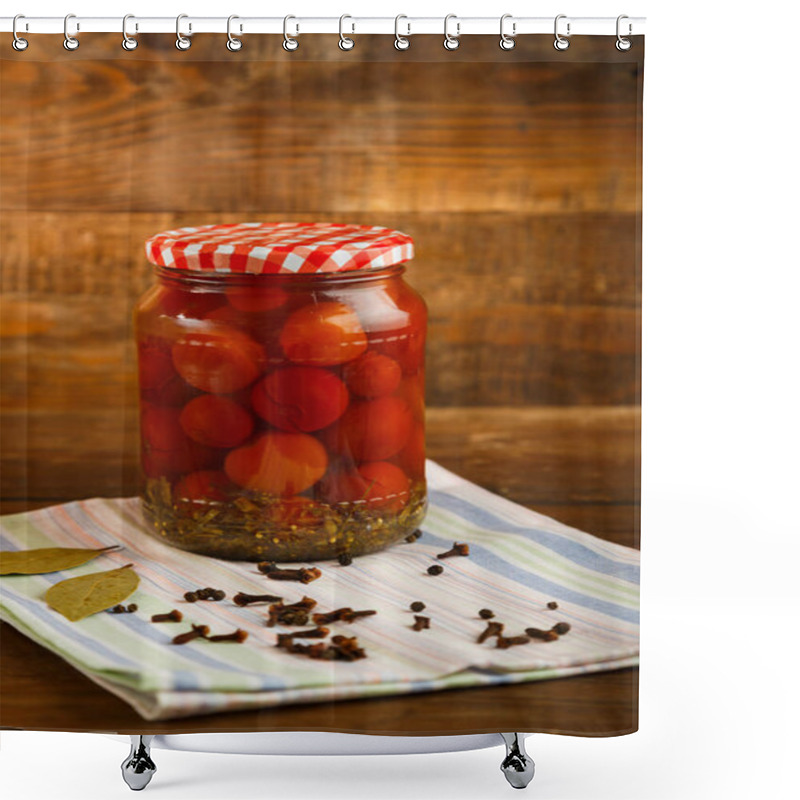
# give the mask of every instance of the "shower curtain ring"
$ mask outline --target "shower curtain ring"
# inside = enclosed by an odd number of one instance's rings
[[[555,49],[561,51],[567,50],[570,44],[569,39],[562,36],[559,32],[559,21],[562,19],[567,19],[567,15],[560,14],[555,17],[554,28],[554,33],[555,37],[554,44]],[[571,26],[569,20],[566,25],[566,35],[568,38],[571,34]]]
[[[395,19],[395,40],[394,45],[396,49],[402,51],[407,50],[410,46],[410,41],[407,37],[411,35],[410,27],[410,23],[407,23],[407,33],[405,38],[399,34],[399,23],[400,19],[409,19],[406,15],[400,14]]]
[[[184,51],[189,49],[191,45],[191,40],[182,34],[180,28],[181,20],[188,18],[188,14],[179,14],[176,19],[176,41],[175,45],[177,49]],[[191,35],[191,23],[189,23],[189,35]]]
[[[73,51],[79,47],[79,43],[78,39],[70,35],[68,31],[68,24],[70,19],[76,18],[76,14],[67,14],[64,19],[64,40],[63,45],[66,50]],[[76,23],[76,32],[79,32],[79,23]]]
[[[232,15],[228,17],[227,28],[227,35],[228,39],[226,45],[227,49],[232,52],[238,52],[243,46],[241,39],[234,36],[231,31],[231,24],[234,19],[239,19],[238,15]],[[242,26],[240,24],[240,34],[242,30]]]
[[[449,14],[445,17],[444,24],[444,40],[443,45],[447,50],[451,51],[455,50],[459,47],[460,25],[456,14]],[[456,31],[455,35],[450,34],[448,30],[448,24],[450,19],[456,19]]]
[[[288,20],[296,20],[296,17],[292,15],[288,15],[284,18],[283,31],[284,38],[283,47],[285,50],[290,52],[295,50],[299,47],[299,43],[296,37],[293,37],[288,34]],[[299,34],[299,24],[296,28]]]
[[[339,24],[339,37],[340,37],[338,45],[341,50],[346,51],[352,50],[355,44],[354,39],[344,36],[343,29],[343,24],[345,19],[353,19],[350,15],[345,14],[340,17]],[[352,31],[353,33],[355,29],[355,24],[351,23]]]
[[[621,15],[617,18],[616,27],[616,32],[617,40],[615,44],[616,47],[619,51],[624,52],[630,49],[632,45],[630,39],[623,37],[620,32],[621,28],[620,24],[623,19],[629,19],[628,15]],[[628,35],[632,35],[632,25],[629,21],[628,26]]]
[[[501,49],[507,51],[513,49],[515,45],[516,28],[516,23],[512,21],[511,33],[510,35],[505,33],[504,28],[505,20],[514,17],[510,14],[503,14],[500,20],[500,38],[499,45]]]
[[[127,21],[130,19],[135,19],[134,15],[130,14],[126,14],[123,18],[122,25],[122,29],[123,39],[121,45],[126,51],[131,51],[136,49],[138,45],[138,41],[134,38],[130,37],[127,32]],[[135,23],[135,29],[138,33],[138,23]]]
[[[24,15],[18,14],[13,17],[12,28],[13,39],[12,44],[13,48],[17,51],[22,51],[26,49],[29,44],[27,40],[18,36],[17,31],[17,21],[20,19],[25,19]]]

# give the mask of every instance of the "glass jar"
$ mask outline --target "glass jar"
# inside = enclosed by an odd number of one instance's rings
[[[391,261],[413,251],[406,235],[386,230],[390,242],[404,236],[409,244],[402,248],[376,247],[363,265],[326,273],[310,271],[257,273],[230,271],[237,255],[235,225],[191,229],[189,251],[200,230],[205,250],[216,248],[211,269],[207,258],[156,266],[157,281],[140,300],[133,315],[138,352],[143,511],[156,536],[176,547],[217,557],[247,560],[303,561],[369,554],[405,538],[420,525],[426,510],[424,435],[424,348],[427,314],[423,299],[403,281],[404,266]],[[262,239],[251,234],[245,247],[265,259],[264,250],[299,253],[297,263],[313,266],[321,261],[320,246],[300,251],[276,225],[262,225]],[[309,226],[356,237],[362,231],[385,230],[346,226]],[[151,261],[169,262],[177,248],[168,254],[148,246]],[[221,227],[234,249],[215,240]],[[174,241],[181,230],[158,235]]]

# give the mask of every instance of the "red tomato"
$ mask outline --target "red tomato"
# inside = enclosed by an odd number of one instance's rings
[[[369,482],[364,479],[354,467],[347,469],[330,469],[315,489],[321,501],[329,504],[346,503],[354,503],[365,500],[369,490]]]
[[[344,378],[348,387],[353,393],[366,398],[375,398],[393,393],[399,386],[402,376],[402,371],[399,364],[391,358],[370,350],[344,367]]]
[[[142,465],[146,476],[154,478],[163,476],[171,478],[183,473],[212,468],[218,457],[218,452],[189,439],[180,426],[178,409],[143,404],[141,418],[142,456]]]
[[[176,484],[173,491],[173,498],[177,504],[202,505],[212,502],[224,502],[228,497],[228,493],[234,486],[225,473],[219,470],[201,470],[184,475]]]
[[[183,334],[172,347],[172,358],[176,369],[187,383],[204,391],[219,394],[232,393],[252,383],[257,378],[264,361],[264,353],[262,348],[248,336],[230,327],[220,325],[212,332]]]
[[[400,465],[411,478],[416,481],[420,481],[424,480],[425,474],[425,439],[423,426],[420,424],[416,424],[413,429],[408,441],[401,451],[397,454],[396,459]]]
[[[349,306],[339,302],[323,302],[309,304],[292,313],[287,320],[280,335],[280,342],[287,357],[295,363],[310,366],[329,366],[343,363],[355,359],[365,351],[367,346],[367,338],[357,316]]]
[[[159,311],[163,314],[170,317],[183,317],[195,319],[200,319],[215,308],[220,306],[226,301],[223,292],[213,291],[199,291],[195,289],[191,290],[169,286],[162,286],[160,295],[157,299]]]
[[[254,411],[277,428],[291,432],[311,432],[328,426],[341,416],[348,404],[349,398],[347,389],[340,379],[327,370],[310,367],[290,367],[272,372],[252,388],[251,403]]]
[[[264,434],[251,445],[242,447],[230,452],[225,461],[225,471],[233,482],[248,489],[282,496],[299,494],[313,485],[324,475],[328,464],[327,454],[323,446],[314,437],[300,433],[287,433],[270,431]]]
[[[413,420],[409,404],[400,398],[389,396],[367,401],[352,403],[339,422],[325,432],[325,438],[333,452],[340,454],[350,454],[358,461],[382,461],[396,454],[406,443],[413,427]]]
[[[226,291],[227,302],[239,311],[248,312],[260,312],[269,311],[283,306],[288,301],[288,294],[282,289],[275,287],[230,286]]]
[[[139,387],[142,391],[157,390],[172,378],[177,376],[172,361],[170,347],[165,341],[154,337],[147,337],[138,342]]]
[[[357,470],[368,486],[366,501],[368,505],[391,511],[398,511],[408,502],[410,485],[407,477],[401,469],[393,464],[381,461],[365,463]]]
[[[217,395],[205,394],[190,401],[180,413],[180,424],[187,435],[199,443],[220,448],[230,448],[239,445],[249,437],[253,429],[253,418],[245,409],[229,398]]]

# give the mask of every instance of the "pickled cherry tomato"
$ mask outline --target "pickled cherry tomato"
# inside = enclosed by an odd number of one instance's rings
[[[155,406],[143,403],[141,418],[142,456],[144,473],[149,477],[174,477],[180,474],[209,468],[214,465],[218,457],[218,451],[198,443],[187,437],[179,423],[179,410],[175,408]]]
[[[421,425],[416,425],[407,442],[397,455],[396,459],[400,466],[405,470],[408,475],[420,480],[424,479],[425,471],[425,440],[424,431]]]
[[[258,375],[264,360],[264,351],[257,343],[243,333],[232,328],[220,326],[213,332],[183,334],[172,347],[172,357],[175,368],[187,383],[204,391],[219,394],[232,393],[252,383]]]
[[[229,492],[234,486],[224,472],[219,470],[201,470],[184,475],[176,484],[173,491],[173,497],[178,504],[203,504],[209,502],[224,502],[227,498]]]
[[[306,490],[322,478],[327,468],[328,458],[325,449],[317,439],[307,434],[269,431],[251,445],[241,447],[230,452],[225,460],[225,472],[234,483],[251,490],[277,495],[296,495]]]
[[[328,426],[341,416],[349,403],[349,394],[343,382],[328,370],[311,367],[288,367],[275,371],[253,386],[251,398],[251,404],[256,413],[279,429],[290,432],[311,432]]]
[[[139,388],[144,391],[158,389],[172,378],[177,375],[173,366],[170,349],[166,343],[154,337],[148,337],[138,342],[138,356]]]
[[[220,448],[229,448],[237,446],[246,440],[252,432],[254,423],[251,415],[237,403],[226,397],[209,394],[204,394],[190,401],[181,411],[179,419],[181,427],[190,438],[202,444]]]
[[[183,317],[195,319],[203,318],[207,313],[220,306],[225,302],[225,296],[221,292],[195,291],[188,291],[168,286],[161,286],[162,291],[157,298],[157,306],[160,312],[169,317]]]
[[[263,312],[272,310],[285,305],[288,299],[288,293],[282,289],[275,287],[263,287],[231,286],[226,291],[226,297],[229,304],[238,311],[249,312]]]
[[[409,437],[413,427],[413,420],[409,404],[400,398],[391,396],[351,404],[337,425],[332,426],[333,441],[332,445],[336,452],[350,452],[357,461],[382,461],[396,454],[405,444]]]
[[[401,469],[392,463],[380,461],[365,463],[357,470],[368,486],[368,493],[365,500],[369,505],[392,511],[398,511],[408,502],[410,485],[408,477]]]
[[[369,489],[369,482],[362,477],[355,467],[330,469],[315,489],[319,499],[323,502],[330,504],[343,503],[355,503],[366,499]]]
[[[365,398],[375,398],[393,393],[399,387],[402,376],[402,371],[399,364],[389,357],[370,350],[345,366],[343,372],[345,381],[349,389],[355,394]]]
[[[329,366],[344,363],[355,359],[367,349],[367,338],[357,316],[349,306],[339,302],[310,303],[292,313],[287,320],[280,335],[280,342],[286,356],[295,363],[310,366]]]

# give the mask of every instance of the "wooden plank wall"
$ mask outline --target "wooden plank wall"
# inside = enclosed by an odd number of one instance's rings
[[[415,39],[409,52],[397,53],[385,37],[359,37],[353,53],[339,52],[335,37],[307,37],[296,54],[286,54],[271,37],[251,37],[239,54],[228,54],[221,37],[198,37],[189,52],[177,53],[170,37],[150,37],[134,53],[123,53],[116,35],[86,35],[78,52],[66,53],[57,37],[41,37],[23,54],[4,48],[0,62],[0,244],[2,292],[0,398],[3,418],[4,498],[50,497],[60,480],[65,496],[79,496],[90,484],[112,494],[135,485],[136,429],[134,366],[129,315],[136,298],[152,280],[141,243],[153,232],[182,225],[251,220],[330,220],[397,227],[415,237],[418,253],[407,274],[429,303],[428,404],[433,409],[562,407],[637,407],[639,400],[641,41],[624,55],[605,37],[579,39],[565,54],[555,53],[549,37],[528,37],[509,53],[500,52],[495,37],[469,38],[457,52],[447,53],[436,38]],[[97,475],[66,480],[63,476],[90,453]]]

